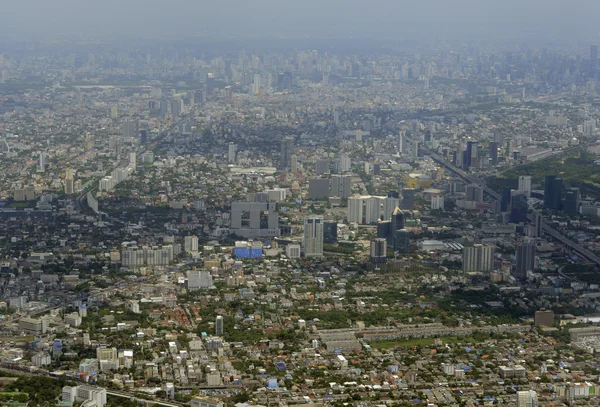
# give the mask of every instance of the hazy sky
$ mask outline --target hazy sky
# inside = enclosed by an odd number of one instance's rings
[[[158,38],[201,36],[284,37],[372,37],[421,36],[471,39],[521,38],[581,40],[591,42],[600,40],[595,20],[600,11],[600,1],[595,0],[316,0],[83,0],[1,0],[0,36],[52,39],[56,37],[65,38],[149,37]]]

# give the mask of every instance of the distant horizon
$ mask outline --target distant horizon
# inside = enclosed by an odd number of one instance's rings
[[[600,35],[595,27],[595,16],[600,14],[600,4],[583,0],[564,1],[560,0],[509,0],[485,4],[475,0],[433,0],[417,4],[402,0],[373,0],[367,4],[352,0],[306,0],[301,3],[266,0],[227,0],[217,3],[204,4],[189,0],[174,0],[168,3],[155,0],[109,0],[99,3],[90,3],[73,0],[57,0],[50,2],[32,0],[28,2],[4,4],[0,18],[0,34],[3,40],[85,41],[177,40],[187,40],[199,37],[221,39],[296,39],[311,38],[348,39],[352,38],[378,40],[401,38],[419,42],[443,41],[464,42],[524,41],[534,43],[555,42],[565,44],[580,42],[596,43],[600,41]]]

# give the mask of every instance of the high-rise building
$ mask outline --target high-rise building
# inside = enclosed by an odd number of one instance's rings
[[[527,221],[528,201],[526,191],[517,190],[517,191],[513,190],[511,194],[510,213],[510,223],[523,223]]]
[[[280,169],[287,169],[291,168],[291,162],[292,158],[291,158],[294,153],[294,139],[291,137],[285,137],[281,142]]]
[[[137,138],[136,125],[136,123],[132,121],[122,122],[120,127],[121,129],[121,133],[124,138]]]
[[[331,179],[331,187],[330,196],[338,197],[344,199],[349,198],[351,190],[351,175],[333,175]]]
[[[390,224],[392,234],[398,230],[400,230],[404,229],[405,223],[405,217],[403,211],[399,208],[395,208],[392,213],[391,216],[391,226]]]
[[[431,197],[431,210],[444,210],[444,195],[442,194],[433,194]]]
[[[378,220],[377,225],[376,234],[377,238],[383,238],[387,239],[389,245],[393,244],[393,237],[391,231],[391,221],[389,220]]]
[[[463,163],[463,169],[468,170],[472,165],[473,151],[475,142],[469,141],[467,143]]]
[[[329,174],[330,172],[330,161],[327,159],[317,159],[315,165],[315,171],[316,175],[320,175]]]
[[[351,167],[351,157],[345,154],[342,154],[339,159],[339,172],[341,173],[350,171]]]
[[[38,166],[39,172],[45,172],[46,158],[46,152],[41,151],[39,155],[39,168]]]
[[[528,272],[535,270],[535,262],[536,248],[535,241],[523,241],[517,245],[516,258],[515,278],[522,280],[526,280]]]
[[[536,391],[532,390],[526,390],[522,391],[517,391],[516,407],[537,407],[538,405],[537,395]]]
[[[580,198],[580,188],[570,188],[566,191],[565,198],[565,202],[564,209],[565,213],[572,214],[579,214]]]
[[[532,187],[531,176],[519,176],[518,181],[518,190],[526,192],[528,199],[531,195],[531,189]]]
[[[296,174],[298,171],[298,162],[297,155],[295,154],[293,154],[291,158],[291,170],[292,174]]]
[[[359,223],[359,224],[363,223],[363,198],[359,196],[355,196],[357,197],[352,197],[348,198],[348,213],[347,218],[349,223]]]
[[[305,257],[319,256],[323,256],[323,242],[324,238],[323,223],[322,217],[314,216],[310,216],[305,219],[304,226],[304,240],[303,244]]]
[[[231,142],[230,142],[228,146],[228,161],[231,163],[235,162],[236,160],[237,145]]]
[[[494,258],[495,246],[476,244],[472,246],[465,246],[463,249],[463,272],[491,272],[494,268]]]
[[[377,238],[370,241],[370,257],[371,263],[378,264],[386,262],[387,256],[387,243],[386,239],[382,238]]]
[[[405,254],[409,253],[410,249],[410,237],[409,232],[405,229],[398,230],[392,231],[393,237],[393,247],[395,252]]]
[[[224,333],[224,321],[222,316],[218,315],[216,318],[215,323],[215,334],[217,335],[221,335],[221,337]]]
[[[231,215],[230,232],[242,237],[273,237],[280,236],[279,219],[279,208],[278,203],[264,202],[233,202],[231,208]]]
[[[414,206],[414,200],[415,190],[412,188],[403,188],[402,190],[402,194],[401,209],[406,210],[412,210]]]
[[[496,165],[498,162],[498,143],[496,142],[490,142],[489,145],[489,154],[490,160],[492,165]]]
[[[562,203],[562,178],[557,177],[554,175],[545,175],[544,194],[544,209],[560,210]]]
[[[188,290],[207,289],[213,287],[213,281],[212,276],[210,272],[206,270],[190,270],[188,273]]]
[[[391,217],[396,208],[398,208],[400,202],[398,198],[390,197],[389,196],[382,199],[382,216],[384,220],[388,220],[392,218]]]
[[[370,196],[365,199],[365,224],[374,224],[381,218],[382,214],[382,209],[383,198],[376,196]]]
[[[183,100],[181,99],[175,99],[171,101],[171,113],[173,120],[174,120],[180,116],[183,110]]]
[[[324,243],[329,244],[333,244],[337,243],[338,238],[337,237],[337,222],[327,222],[327,221],[323,223],[323,239]]]
[[[196,236],[185,236],[184,239],[184,250],[186,253],[197,252],[198,250],[198,237]]]
[[[543,219],[542,215],[538,212],[534,211],[534,237],[538,238],[542,236]]]
[[[321,199],[329,197],[329,187],[330,181],[326,178],[319,178],[317,179],[313,179],[309,180],[308,195],[309,199]]]
[[[68,195],[72,195],[74,192],[74,184],[73,171],[71,168],[67,168],[65,172],[65,194]]]
[[[468,201],[472,201],[480,203],[483,202],[483,187],[473,184],[467,186],[465,200]]]
[[[593,67],[595,67],[597,63],[598,57],[598,46],[596,45],[591,45],[590,48],[590,60],[592,64]]]

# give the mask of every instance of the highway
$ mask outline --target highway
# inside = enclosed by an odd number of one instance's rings
[[[449,163],[437,154],[426,149],[422,148],[421,151],[430,156],[435,161],[454,174],[458,175],[463,180],[470,184],[475,184],[483,187],[484,192],[495,199],[500,200],[501,198],[500,194],[486,186],[484,182],[480,179],[471,175]],[[596,255],[579,244],[569,239],[543,221],[542,225],[542,229],[545,233],[577,253],[581,257],[597,266],[600,266],[600,258]],[[533,216],[529,215],[527,220],[531,221],[533,220]],[[564,150],[556,153],[563,153],[566,151]]]

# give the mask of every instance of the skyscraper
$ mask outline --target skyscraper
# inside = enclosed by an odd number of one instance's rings
[[[327,159],[317,159],[315,165],[315,173],[318,175],[330,174],[330,161]]]
[[[579,214],[580,198],[580,188],[570,188],[566,191],[565,198],[564,212],[570,214]]]
[[[331,179],[331,187],[330,196],[338,197],[344,199],[350,197],[351,187],[351,175],[333,175]]]
[[[395,208],[392,213],[391,216],[391,232],[393,233],[398,230],[404,229],[405,221],[404,214],[401,209],[397,208]]]
[[[41,151],[39,155],[39,172],[45,172],[45,170],[46,152]]]
[[[402,194],[401,209],[406,210],[412,210],[414,206],[414,198],[415,190],[412,188],[403,188],[402,190]]]
[[[526,222],[527,218],[528,204],[527,195],[525,191],[517,191],[513,190],[511,194],[510,215],[510,223],[517,223]]]
[[[483,202],[483,187],[473,184],[472,185],[468,185],[466,189],[466,195],[465,197],[466,201]]]
[[[292,156],[294,153],[294,139],[291,137],[285,137],[281,142],[280,168],[285,170],[291,167],[292,160]]]
[[[491,272],[494,267],[494,253],[495,249],[494,246],[486,245],[476,244],[472,246],[465,246],[463,249],[463,272]]]
[[[359,224],[363,222],[363,197],[358,196],[348,198],[348,212],[347,219],[349,223],[355,222]]]
[[[232,142],[230,142],[228,146],[228,161],[231,163],[235,162],[236,159],[237,145]]]
[[[490,142],[489,145],[489,154],[491,162],[492,165],[496,165],[498,162],[498,143],[496,142]]]
[[[531,195],[531,176],[519,176],[518,181],[518,190],[526,192],[528,199]]]
[[[337,242],[337,222],[324,222],[323,225],[323,239],[324,243],[331,244],[333,244]]]
[[[297,155],[295,154],[293,154],[291,158],[291,170],[292,174],[296,174],[298,171],[298,166]]]
[[[394,251],[400,253],[405,254],[409,253],[410,249],[410,237],[409,232],[405,229],[401,229],[392,232],[393,236],[393,241]]]
[[[68,195],[72,195],[74,192],[74,186],[73,171],[71,168],[67,168],[65,172],[65,194]]]
[[[554,175],[545,175],[544,194],[544,209],[560,210],[562,202],[562,178],[557,177]]]
[[[536,391],[532,390],[525,390],[523,391],[517,391],[517,396],[516,407],[537,407],[538,405],[537,395]]]
[[[516,258],[515,278],[522,280],[526,280],[528,271],[535,271],[535,262],[536,248],[535,241],[530,240],[528,241],[524,241],[517,245]]]
[[[322,217],[314,216],[310,216],[305,219],[304,226],[304,253],[305,257],[318,256],[323,256],[323,242],[324,236],[323,225],[323,221]]]
[[[223,317],[219,315],[216,317],[215,324],[215,334],[218,335],[223,335],[224,333],[224,324]]]
[[[382,238],[377,238],[370,241],[370,259],[371,263],[378,264],[386,262],[387,252],[387,243],[386,239]]]
[[[598,57],[598,47],[597,45],[594,45],[590,46],[590,60],[593,68],[594,67],[595,67],[597,63]]]

